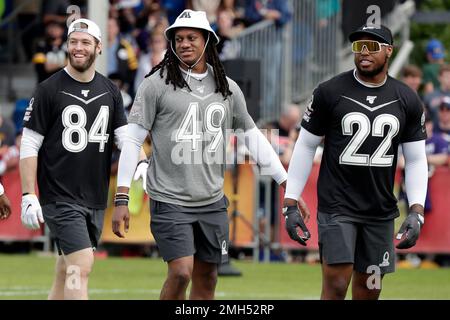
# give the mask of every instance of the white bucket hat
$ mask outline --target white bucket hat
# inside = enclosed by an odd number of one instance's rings
[[[87,33],[94,37],[95,38],[100,42],[101,42],[101,32],[99,26],[94,22],[90,20],[82,18],[83,19],[78,19],[72,22],[69,27],[68,30],[67,36],[68,36],[73,32],[82,32]],[[80,25],[81,23],[86,24],[88,28],[82,28]]]
[[[170,42],[171,31],[176,28],[195,28],[205,30],[213,34],[215,38],[215,44],[219,43],[220,39],[211,27],[207,19],[206,13],[203,11],[195,11],[188,9],[186,9],[178,16],[174,23],[165,30],[164,34],[166,39]]]

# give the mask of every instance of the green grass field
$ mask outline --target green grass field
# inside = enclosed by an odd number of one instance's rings
[[[216,292],[217,299],[255,299],[259,300],[270,299],[278,300],[282,299],[318,299],[320,294],[321,280],[321,272],[320,265],[293,264],[257,264],[247,261],[233,261],[233,265],[243,272],[243,277],[220,277]],[[108,258],[103,260],[97,259],[90,280],[90,299],[157,299],[166,274],[166,264],[159,259],[143,258]],[[55,257],[41,257],[37,255],[9,255],[1,254],[0,259],[0,299],[46,299],[52,280]],[[450,267],[433,270],[399,270],[393,274],[386,276],[383,285],[382,299],[450,299]]]

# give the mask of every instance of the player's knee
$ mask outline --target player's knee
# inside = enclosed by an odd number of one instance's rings
[[[215,288],[215,287],[217,283],[217,271],[213,270],[215,271],[210,271],[203,274],[202,279],[205,286],[205,287],[210,288]]]
[[[328,292],[333,295],[335,299],[345,299],[349,283],[348,282],[344,277],[337,277],[332,280],[333,281],[328,281],[327,285],[326,286]]]
[[[169,276],[170,280],[176,284],[176,286],[181,287],[187,287],[191,279],[192,275],[192,273],[186,268],[182,268],[184,269],[178,269],[172,272]]]

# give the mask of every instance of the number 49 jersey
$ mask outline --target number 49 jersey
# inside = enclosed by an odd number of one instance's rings
[[[38,171],[37,175],[41,204],[45,204],[58,201],[77,203],[90,208],[104,209],[106,206],[110,175],[111,157],[115,129],[127,124],[120,92],[111,81],[97,72],[92,81],[85,83],[79,82],[72,78],[65,70],[61,70],[51,77],[38,85],[36,90],[24,117],[24,126],[44,136],[44,140],[38,155]]]
[[[302,119],[302,127],[315,135],[324,136],[324,150],[318,182],[318,210],[325,213],[336,213],[376,219],[391,219],[398,216],[397,200],[393,193],[398,147],[400,143],[416,141],[426,139],[425,120],[423,105],[416,93],[404,84],[389,76],[384,84],[377,87],[365,85],[357,79],[353,70],[339,75],[317,87]]]

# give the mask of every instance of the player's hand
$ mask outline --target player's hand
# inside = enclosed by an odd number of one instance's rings
[[[407,249],[413,247],[416,243],[419,237],[420,231],[424,223],[424,219],[422,215],[411,210],[399,230],[396,239],[401,240],[396,246],[397,249]]]
[[[285,224],[286,230],[292,240],[294,240],[301,244],[301,245],[306,246],[306,242],[310,237],[310,233],[305,224],[297,206],[288,206],[283,208],[283,214],[285,217]],[[303,233],[303,237],[298,234],[297,228],[300,228]]]
[[[44,224],[44,220],[41,207],[38,199],[35,194],[27,194],[22,196],[21,209],[21,219],[22,223],[26,228],[33,229],[39,229],[40,225],[39,222]]]
[[[310,217],[310,211],[307,205],[301,196],[298,201],[298,207],[305,223],[306,223],[309,221]]]
[[[125,233],[127,233],[129,229],[129,224],[130,216],[128,208],[128,206],[124,205],[119,205],[121,206],[116,206],[114,209],[112,220],[112,230],[115,235],[121,238],[125,238],[125,235],[121,232],[121,228],[122,220],[124,223],[124,229]]]
[[[10,216],[11,212],[10,202],[6,194],[4,194],[0,196],[0,220],[6,219]]]
[[[141,160],[138,164],[136,168],[136,170],[134,174],[133,180],[137,181],[138,180],[141,178],[142,178],[142,185],[145,192],[147,193],[146,188],[147,171],[148,167],[148,161],[146,160]]]

